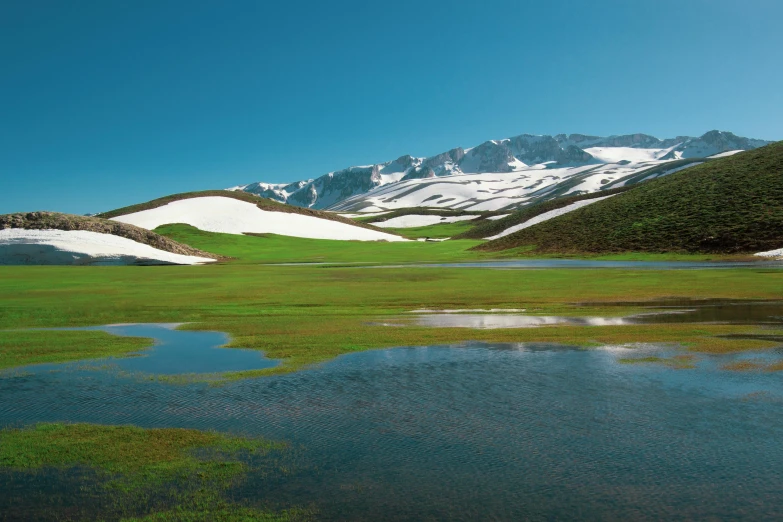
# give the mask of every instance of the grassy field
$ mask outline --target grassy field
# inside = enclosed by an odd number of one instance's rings
[[[82,490],[95,488],[97,494],[113,501],[108,509],[116,516],[142,511],[142,516],[125,516],[124,520],[154,521],[181,520],[255,520],[282,521],[307,519],[306,512],[294,510],[277,514],[250,506],[234,505],[225,498],[223,492],[241,480],[250,470],[248,456],[269,457],[286,449],[285,445],[268,441],[186,429],[143,429],[131,426],[109,426],[86,424],[38,424],[21,429],[7,429],[0,431],[0,467],[33,475],[45,468],[68,470],[86,466],[95,472],[95,484],[83,486]]]
[[[96,325],[123,322],[191,322],[186,328],[225,331],[233,337],[230,346],[263,349],[269,357],[285,361],[277,371],[291,371],[353,351],[384,347],[439,344],[470,340],[505,342],[536,341],[586,345],[643,342],[681,342],[698,351],[729,351],[769,346],[763,341],[724,339],[715,336],[748,332],[753,327],[718,325],[667,325],[580,327],[569,326],[532,329],[476,330],[456,328],[425,328],[406,323],[407,311],[423,308],[525,308],[529,313],[586,316],[615,315],[630,312],[631,308],[595,305],[584,307],[574,303],[646,300],[674,296],[697,298],[774,299],[783,295],[783,272],[754,269],[684,271],[580,270],[510,270],[415,268],[411,267],[394,269],[315,266],[270,266],[237,262],[212,266],[166,267],[6,267],[0,270],[0,329]],[[41,337],[40,347],[31,341],[25,345],[36,351],[52,341]],[[388,327],[377,324],[391,320],[404,323],[404,327]],[[13,339],[19,333],[4,331],[1,336]],[[235,236],[244,242],[263,239]]]

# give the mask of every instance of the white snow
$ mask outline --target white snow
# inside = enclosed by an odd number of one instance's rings
[[[754,254],[755,256],[773,258],[779,258],[783,259],[783,248],[778,249]]]
[[[381,185],[398,182],[405,176],[406,172],[396,172],[398,173],[386,174],[380,174],[381,180]]]
[[[492,240],[500,238],[537,224],[589,205],[609,198],[615,196],[615,194],[609,196],[579,201],[565,207],[546,212],[530,219],[520,224],[513,226],[494,236],[485,239]]]
[[[595,147],[583,149],[588,153],[598,160],[603,163],[613,164],[624,160],[636,163],[637,162],[655,161],[669,153],[674,148],[664,149],[647,149],[627,147]]]
[[[480,216],[475,215],[455,216],[422,215],[414,214],[395,217],[382,222],[371,223],[376,226],[383,228],[407,228],[427,226],[431,225],[456,222],[475,219]]]
[[[402,237],[340,222],[301,214],[260,210],[255,204],[227,197],[217,196],[209,196],[180,200],[155,208],[113,218],[113,220],[131,224],[152,230],[161,225],[177,223],[188,224],[204,231],[234,234],[253,233],[267,233],[306,238],[322,239],[371,241],[376,240],[407,241]]]
[[[714,159],[726,157],[742,152],[744,152],[744,150],[730,150],[732,151],[728,151],[716,154],[709,156],[710,159]]]
[[[2,229],[0,233],[0,265],[33,264],[82,265],[176,264],[194,264],[214,262],[214,259],[177,254],[157,249],[151,246],[118,236],[89,231]]]
[[[489,220],[497,220],[502,219],[510,215],[510,213],[506,213],[508,214],[502,214],[494,216],[490,216],[485,219]]]

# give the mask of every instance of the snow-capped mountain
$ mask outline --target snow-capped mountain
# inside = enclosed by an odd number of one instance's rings
[[[421,158],[405,155],[386,163],[348,168],[313,179],[286,184],[253,183],[234,187],[228,190],[240,190],[297,206],[340,211],[366,212],[404,207],[427,206],[477,210],[509,209],[560,195],[585,193],[636,182],[662,175],[699,163],[697,159],[758,148],[771,142],[740,137],[729,132],[711,131],[700,137],[680,137],[662,140],[643,134],[602,137],[578,134],[543,136],[525,134],[502,140],[490,140],[469,149],[458,147],[428,158]]]

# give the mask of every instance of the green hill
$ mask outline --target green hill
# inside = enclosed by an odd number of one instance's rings
[[[754,150],[717,160],[635,186],[627,192],[476,247],[481,250],[494,251],[523,247],[542,253],[594,253],[631,252],[748,253],[783,248],[783,141]]]
[[[216,190],[201,191],[176,194],[98,214],[96,217],[107,219],[156,208],[181,200],[204,197],[226,197],[254,204],[262,210],[297,214],[320,218],[391,234],[396,232],[387,231],[369,224],[343,217],[336,213],[316,210],[281,203],[252,194],[240,191]]]
[[[619,187],[617,188],[573,196],[566,196],[539,202],[524,208],[498,220],[477,219],[473,227],[452,239],[482,239],[496,235],[513,226],[520,224],[541,214],[568,206],[579,201],[604,197],[626,191],[633,187]]]

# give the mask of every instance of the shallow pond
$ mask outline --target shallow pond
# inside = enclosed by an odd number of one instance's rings
[[[499,345],[467,343],[461,345],[387,349],[347,355],[309,371],[213,386],[203,383],[179,385],[137,378],[131,373],[89,364],[51,365],[27,368],[0,378],[0,426],[21,425],[42,421],[63,421],[222,430],[290,441],[300,450],[288,476],[254,476],[231,492],[233,499],[262,498],[278,506],[315,505],[322,520],[452,520],[721,518],[774,519],[783,516],[783,415],[783,376],[778,373],[723,371],[721,365],[746,359],[782,360],[778,351],[744,355],[704,356],[692,370],[674,370],[658,365],[618,363],[621,358],[671,352],[671,347],[614,348],[583,350],[551,345]],[[114,361],[127,370],[170,372],[174,369],[203,367],[186,359],[213,355],[176,348],[191,343],[219,345],[226,339],[215,332],[183,332],[154,326],[111,327],[117,334],[158,336],[161,343],[148,356]],[[61,478],[42,475],[36,481],[25,475],[0,471],[0,513],[25,513],[25,498],[34,510],[38,492],[68,491]],[[228,360],[233,350],[208,348]],[[229,366],[211,358],[208,371]],[[70,493],[79,502],[78,489]]]
[[[177,324],[117,324],[96,327],[76,328],[66,328],[62,330],[101,330],[115,335],[151,338],[155,340],[153,346],[130,357],[104,359],[99,364],[124,372],[151,373],[165,375],[198,374],[268,368],[279,365],[278,361],[266,359],[260,351],[243,349],[225,349],[220,347],[229,342],[229,337],[221,332],[176,330]],[[58,368],[67,369],[85,365],[77,362],[66,365],[41,365],[34,367],[38,370]]]

